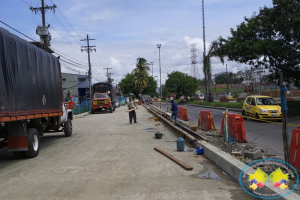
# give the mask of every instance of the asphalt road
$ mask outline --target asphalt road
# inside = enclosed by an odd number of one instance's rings
[[[283,144],[282,135],[282,124],[274,123],[262,122],[249,119],[244,120],[244,124],[246,133],[246,137],[249,144],[257,146],[257,148],[263,149],[267,151],[269,155],[277,155],[273,157],[279,159],[284,160]],[[198,115],[201,110],[209,110],[212,112],[215,126],[218,132],[220,131],[221,124],[223,113],[226,110],[213,109],[201,107],[186,105],[187,110],[190,121],[188,122],[197,125],[198,123]],[[288,124],[300,125],[300,120],[288,120]],[[292,132],[296,127],[288,126],[287,131],[290,135],[290,140]],[[167,105],[163,103],[161,108],[165,110]],[[240,112],[231,112],[235,113],[242,114]],[[185,106],[184,104],[179,106]]]

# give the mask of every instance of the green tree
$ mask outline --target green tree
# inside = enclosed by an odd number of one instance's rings
[[[177,98],[182,95],[187,96],[191,96],[195,94],[195,90],[196,90],[198,86],[198,82],[197,79],[181,72],[177,71],[176,71],[169,74],[167,75],[168,77],[165,84],[165,89],[167,92],[174,93],[172,92],[176,93]]]
[[[148,83],[146,88],[144,89],[143,94],[145,94],[153,96],[157,95],[157,91],[156,91],[158,84],[156,80],[151,76],[148,76]]]
[[[128,74],[124,75],[124,79],[123,77],[119,83],[119,85],[123,94],[127,94],[136,92],[134,90],[133,74],[127,73]]]
[[[232,84],[230,83],[235,84],[241,84],[243,81],[244,80],[243,75],[242,73],[239,73],[239,75],[236,73],[228,72],[230,73],[223,72],[218,74],[217,74],[215,78],[216,78],[216,83],[219,84],[228,84],[226,83]]]
[[[148,71],[150,71],[149,63],[147,63],[147,60],[143,58],[139,57],[141,58],[137,58],[136,68],[134,69],[132,73],[133,75],[134,86],[135,90],[138,94],[142,94],[143,91],[146,87],[147,89],[148,81]]]
[[[218,40],[218,47],[213,53],[214,55],[223,56],[227,56],[229,60],[248,64],[257,68],[260,67],[264,67],[275,73],[275,79],[279,80],[279,72],[283,71],[285,81],[289,82],[294,81],[296,85],[300,86],[300,30],[299,32],[300,22],[299,18],[300,14],[300,0],[273,0],[273,7],[269,8],[265,7],[260,9],[259,13],[254,15],[250,18],[245,17],[243,22],[237,26],[236,30],[231,29],[231,36],[226,39],[219,37]]]
[[[203,55],[204,59],[203,60],[203,70],[205,75],[206,73],[207,81],[207,86],[204,87],[207,87],[208,85],[208,102],[212,102],[213,100],[212,96],[211,95],[211,61],[210,63],[211,57],[217,57],[222,61],[220,62],[224,63],[223,56],[224,55],[214,54],[215,49],[219,48],[218,47],[218,43],[215,41],[214,41],[209,48],[207,55]]]

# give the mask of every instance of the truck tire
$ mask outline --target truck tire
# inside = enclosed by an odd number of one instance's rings
[[[67,121],[67,122],[64,123],[64,129],[65,137],[70,137],[72,134],[72,122],[69,118]]]
[[[16,151],[14,152],[13,153],[15,158],[20,159],[25,158],[26,157],[24,151]]]
[[[28,145],[28,151],[26,151],[24,152],[26,157],[28,158],[32,158],[36,157],[39,153],[40,144],[39,139],[39,137],[37,129],[33,128],[29,128],[27,133]]]
[[[110,113],[114,112],[113,111],[113,107],[111,105],[110,107]]]

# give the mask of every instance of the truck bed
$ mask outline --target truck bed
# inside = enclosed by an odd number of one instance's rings
[[[62,115],[62,95],[61,72],[59,60],[51,54],[24,40],[2,28],[0,28],[0,122],[5,122],[30,119],[36,118]]]

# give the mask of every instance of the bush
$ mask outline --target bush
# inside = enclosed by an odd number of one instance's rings
[[[233,98],[238,98],[239,96],[239,94],[237,93],[233,95]]]
[[[192,97],[188,100],[190,101],[194,101],[194,98]]]
[[[242,109],[243,107],[243,105],[244,101],[238,102],[239,103],[229,102],[211,102],[199,101],[195,101],[193,102],[189,102],[189,104],[193,104],[202,105],[209,106],[220,107],[233,108]]]

